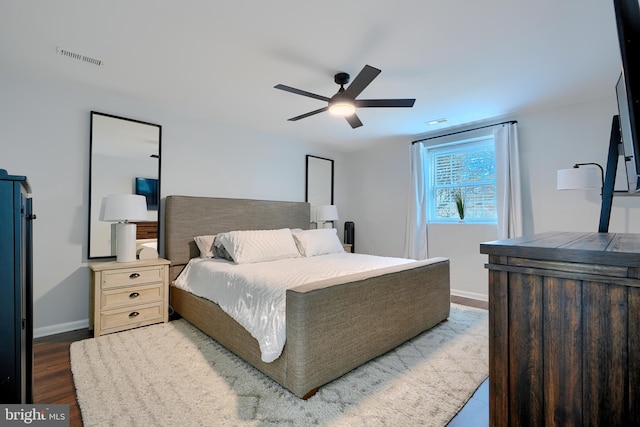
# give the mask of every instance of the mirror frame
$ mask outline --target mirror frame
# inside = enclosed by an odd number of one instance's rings
[[[125,121],[128,123],[134,123],[156,127],[158,131],[158,165],[157,169],[158,189],[158,198],[157,229],[156,233],[159,242],[161,210],[161,170],[162,148],[162,125],[138,120],[95,111],[90,111],[90,134],[89,167],[88,204],[88,222],[87,255],[87,259],[92,260],[100,259],[104,260],[111,259],[115,259],[115,255],[92,254],[91,246],[92,238],[92,199],[94,188],[94,150],[95,146],[94,135],[94,117],[98,116]],[[135,190],[132,183],[132,192]]]
[[[305,188],[305,202],[307,202],[314,206],[328,204],[323,202],[314,205],[315,200],[309,200],[311,191],[309,190],[320,185],[325,185],[327,184],[315,182],[315,179],[318,174],[320,167],[330,168],[330,176],[324,178],[330,179],[330,194],[324,195],[323,196],[328,196],[329,204],[334,205],[334,160],[326,158],[310,155],[306,155],[306,165]]]

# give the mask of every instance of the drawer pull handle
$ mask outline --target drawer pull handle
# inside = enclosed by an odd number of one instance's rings
[[[140,275],[139,273],[133,273],[128,277],[131,279],[135,279],[141,276]]]
[[[129,297],[131,299],[138,297],[140,294],[136,292],[134,292],[130,294]]]
[[[135,312],[130,313],[129,316],[130,318],[134,318],[138,316],[141,313],[137,312],[133,311]]]

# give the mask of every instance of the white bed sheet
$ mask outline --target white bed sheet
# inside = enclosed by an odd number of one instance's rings
[[[286,289],[304,284],[355,273],[414,262],[410,259],[375,256],[342,252],[305,258],[297,258],[240,265],[221,259],[192,259],[174,282],[175,286],[216,303],[249,332],[259,343],[262,361],[269,363],[277,359],[284,348],[286,337]]]

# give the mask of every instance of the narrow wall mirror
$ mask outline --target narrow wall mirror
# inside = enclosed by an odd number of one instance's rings
[[[330,159],[310,155],[306,155],[306,182],[305,201],[311,205],[311,213],[312,221],[315,221],[314,208],[323,205],[333,205],[334,193],[334,161]]]
[[[111,194],[142,194],[147,198],[148,222],[138,223],[136,240],[148,246],[156,245],[157,250],[160,186],[161,125],[91,111],[89,191],[89,226],[88,259],[102,258],[115,256],[115,239],[112,232],[112,223],[100,221],[100,212],[103,198]]]

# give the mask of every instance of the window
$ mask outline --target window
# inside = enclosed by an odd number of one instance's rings
[[[428,220],[432,223],[438,223],[459,222],[459,217],[456,202],[456,194],[461,194],[465,203],[464,218],[465,222],[486,223],[497,223],[496,178],[496,164],[494,139],[492,135],[463,141],[428,147],[426,152],[428,169],[429,207]]]

